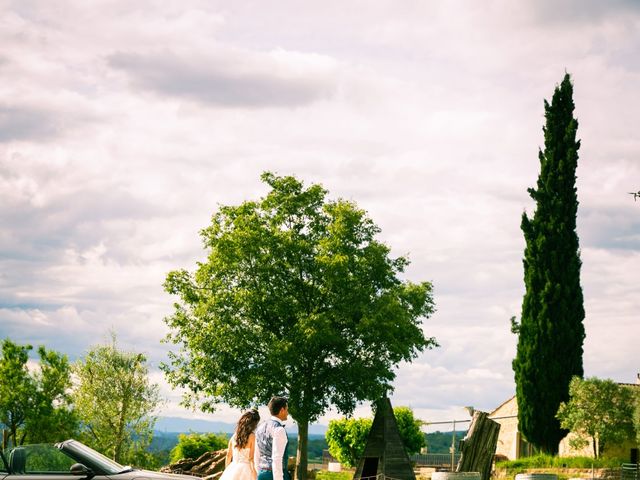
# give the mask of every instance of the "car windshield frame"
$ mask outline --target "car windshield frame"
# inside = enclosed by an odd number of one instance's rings
[[[63,451],[68,453],[81,463],[90,468],[98,471],[107,475],[112,475],[122,473],[126,471],[130,471],[131,467],[123,466],[111,459],[87,446],[75,440],[69,440],[56,444],[56,447]]]

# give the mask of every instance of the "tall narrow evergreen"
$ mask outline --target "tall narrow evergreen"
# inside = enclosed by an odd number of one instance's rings
[[[574,116],[573,87],[568,73],[556,88],[550,105],[545,99],[544,151],[539,151],[540,171],[536,188],[527,190],[536,203],[536,209],[532,219],[523,213],[521,226],[526,242],[523,264],[526,290],[523,300],[517,351],[513,364],[518,405],[519,428],[529,442],[545,452],[556,454],[559,442],[567,432],[561,429],[556,413],[561,402],[568,400],[569,383],[573,375],[583,376],[582,353],[585,334],[583,322],[584,316],[583,297],[580,281],[580,268],[579,243],[576,231],[577,198],[576,171],[580,141],[575,139],[578,123]]]

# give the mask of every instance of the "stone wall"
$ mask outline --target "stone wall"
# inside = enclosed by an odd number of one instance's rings
[[[516,397],[514,396],[502,404],[489,415],[490,418],[500,424],[500,428],[496,450],[496,455],[501,456],[510,460],[515,460],[521,456],[521,443],[522,443],[518,429],[517,408],[517,404]]]

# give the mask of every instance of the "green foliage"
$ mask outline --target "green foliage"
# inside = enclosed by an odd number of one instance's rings
[[[509,470],[513,473],[521,473],[528,469],[542,468],[612,468],[620,466],[621,460],[617,459],[608,459],[604,458],[596,459],[589,457],[560,457],[547,454],[538,454],[530,457],[524,457],[514,460],[500,461],[496,463],[496,468],[500,469],[504,468]]]
[[[406,450],[409,455],[420,452],[421,449],[426,446],[425,436],[421,429],[425,422],[415,418],[412,409],[408,407],[400,406],[393,409],[395,418]]]
[[[318,463],[321,463],[323,455],[323,451],[328,449],[328,445],[324,436],[325,435],[310,435],[307,447],[308,456],[309,460],[312,460]],[[292,451],[296,451],[297,446],[293,441],[291,447]]]
[[[229,439],[226,434],[222,433],[217,434],[213,433],[192,433],[188,434],[180,434],[178,437],[178,444],[171,450],[170,459],[172,464],[184,458],[195,459],[207,452],[220,450],[227,448]]]
[[[355,466],[362,455],[365,447],[367,438],[372,424],[372,420],[368,418],[345,418],[337,420],[331,420],[325,435],[329,449],[331,455],[342,464],[351,467]]]
[[[450,453],[450,451],[452,440],[452,431],[442,432],[438,431],[425,434],[426,445],[429,453]],[[455,431],[454,444],[459,446],[459,441],[463,439],[467,432],[465,431]]]
[[[2,353],[0,361],[0,423],[6,427],[13,446],[27,442],[31,443],[59,441],[72,436],[76,431],[78,423],[72,411],[69,390],[71,386],[70,367],[66,356],[42,347],[38,347],[39,365],[31,373],[27,367],[29,353],[32,349],[32,345],[19,345],[5,338],[1,343]]]
[[[319,470],[315,476],[315,480],[351,480],[352,474],[348,472],[331,472],[324,470]]]
[[[20,346],[7,339],[2,342],[2,358],[0,362],[0,377],[2,381],[0,385],[0,421],[9,431],[10,437],[14,446],[22,443],[18,438],[18,429],[24,426],[30,406],[30,400],[35,394],[36,389],[34,381],[27,368],[28,352],[33,348],[29,345]]]
[[[635,398],[634,403],[634,408],[633,419],[634,427],[636,434],[636,443],[640,446],[640,389],[636,389],[634,395]]]
[[[76,461],[66,455],[52,445],[48,444],[37,444],[35,445],[28,445],[24,447],[26,452],[26,470],[30,472],[55,472],[68,474],[71,467]]]
[[[307,454],[309,462],[313,461],[320,464],[322,461],[323,451],[329,449],[324,435],[312,434],[308,434],[307,450]],[[298,440],[296,436],[291,435],[289,438],[288,450],[291,452],[297,452]]]
[[[155,419],[151,414],[160,404],[158,386],[149,382],[145,355],[136,353],[121,351],[117,347],[114,335],[111,344],[93,346],[84,358],[74,365],[74,371],[80,383],[74,393],[75,409],[83,425],[82,440],[90,446],[120,463],[144,466],[149,459],[145,452],[152,438]]]
[[[174,312],[166,321],[171,330],[169,340],[182,348],[170,354],[170,364],[162,366],[170,383],[188,390],[184,403],[210,411],[221,401],[240,408],[266,403],[273,394],[284,393],[289,397],[289,411],[299,426],[299,467],[302,479],[306,474],[307,426],[333,405],[343,413],[350,414],[359,401],[378,399],[388,392],[395,377],[394,367],[402,361],[410,361],[420,352],[435,345],[435,340],[424,336],[420,321],[433,312],[432,287],[428,282],[415,284],[399,279],[409,261],[404,257],[390,258],[390,248],[376,239],[379,229],[363,210],[346,200],[327,201],[327,192],[319,185],[306,186],[294,177],[264,173],[261,178],[271,189],[265,197],[235,206],[221,206],[213,216],[211,224],[201,232],[209,257],[192,272],[182,270],[169,272],[165,284],[167,292],[180,296]]]
[[[594,377],[584,380],[575,376],[570,382],[569,391],[570,401],[561,403],[557,415],[562,427],[572,431],[577,437],[569,443],[575,448],[581,448],[589,444],[589,439],[593,441],[594,456],[598,458],[608,443],[623,442],[632,438],[634,434],[633,418],[634,402],[634,393],[630,387],[622,386],[608,379],[603,380]]]
[[[38,352],[40,358],[39,369],[35,371],[34,377],[38,392],[34,398],[35,404],[32,413],[25,422],[25,429],[29,443],[51,443],[65,440],[74,436],[78,429],[78,420],[72,405],[72,399],[70,394],[72,385],[71,378],[71,368],[67,356],[53,351],[49,351],[40,345]]]
[[[366,418],[344,418],[330,421],[325,437],[328,445],[330,454],[342,464],[352,467],[356,465],[363,453],[372,423],[372,419]],[[419,452],[426,444],[424,433],[419,429],[426,423],[414,417],[412,409],[401,406],[393,408],[400,435],[408,455]]]
[[[315,476],[315,480],[351,480],[352,474],[348,472],[331,472],[324,470],[319,470]]]
[[[561,84],[555,89],[551,104],[545,101],[544,151],[539,151],[540,171],[536,189],[531,188],[527,191],[536,202],[536,209],[532,220],[524,212],[521,224],[526,243],[523,262],[524,266],[525,294],[523,299],[521,320],[519,324],[512,319],[512,330],[518,332],[517,354],[513,362],[515,376],[519,426],[527,440],[543,451],[553,453],[557,451],[559,441],[568,433],[562,429],[556,415],[560,403],[568,400],[569,383],[572,377],[583,375],[582,356],[585,333],[583,323],[584,316],[583,297],[580,281],[580,269],[579,244],[576,229],[577,202],[576,171],[580,142],[575,139],[578,123],[574,117],[573,88],[570,77],[567,73]]]

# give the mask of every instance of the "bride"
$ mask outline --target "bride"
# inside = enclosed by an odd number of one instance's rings
[[[254,432],[260,420],[259,414],[257,410],[252,410],[245,413],[240,417],[235,431],[229,442],[225,465],[227,466],[219,480],[256,480],[257,474],[254,463],[255,437]]]

